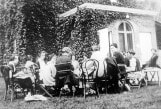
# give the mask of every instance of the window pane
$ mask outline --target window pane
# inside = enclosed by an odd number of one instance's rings
[[[119,31],[124,31],[124,26],[122,22],[119,27]]]
[[[125,38],[124,33],[119,33],[119,39],[120,47],[120,51],[126,52],[125,51]]]
[[[126,24],[126,31],[131,31],[131,28],[129,24],[127,22]]]
[[[133,34],[129,33],[127,34],[127,38],[128,50],[133,50],[133,44],[132,35]]]

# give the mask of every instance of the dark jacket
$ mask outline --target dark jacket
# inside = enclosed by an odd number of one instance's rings
[[[113,56],[115,59],[118,65],[119,64],[125,64],[125,60],[124,57],[120,52],[116,51],[117,52],[114,52]]]
[[[140,71],[141,69],[140,61],[137,57],[136,59],[136,71]]]
[[[156,62],[158,58],[158,55],[154,54],[150,59],[149,61],[149,65],[147,66],[152,67],[157,67]]]

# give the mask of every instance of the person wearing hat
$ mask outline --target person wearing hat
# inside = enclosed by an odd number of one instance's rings
[[[62,55],[57,58],[56,63],[56,64],[65,63],[71,62],[72,56],[71,58],[72,54],[72,50],[68,47],[64,47],[62,50]]]
[[[71,91],[72,90],[70,86],[71,86],[71,84],[75,86],[78,86],[79,84],[79,83],[75,77],[76,76],[72,73],[74,72],[63,72],[64,73],[62,74],[67,76],[62,76],[62,79],[64,79],[64,83],[60,83],[60,79],[59,78],[61,74],[60,74],[61,72],[57,72],[56,77],[56,83],[57,87],[63,87],[63,89],[67,91]],[[72,64],[72,50],[68,47],[64,47],[62,50],[62,55],[57,58],[56,61],[56,66],[59,66],[61,64],[68,64],[68,66],[70,62],[71,64],[71,70],[74,70],[74,68]],[[65,67],[61,68],[64,69],[64,68]]]

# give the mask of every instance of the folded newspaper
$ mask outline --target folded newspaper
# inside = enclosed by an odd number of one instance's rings
[[[34,95],[30,96],[32,95],[28,95],[23,99],[26,101],[46,101],[48,99],[42,95]]]

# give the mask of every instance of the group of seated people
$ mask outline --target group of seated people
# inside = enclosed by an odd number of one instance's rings
[[[128,52],[122,52],[124,53],[119,52],[117,48],[117,44],[116,43],[112,43],[114,44],[111,44],[111,48],[112,54],[118,64],[119,65],[124,64],[126,69],[126,72],[133,72],[140,71],[140,70],[145,68],[146,67],[158,67],[159,69],[159,65],[157,64],[158,58],[159,57],[156,49],[152,48],[151,50],[152,54],[151,58],[145,63],[142,66],[140,62],[140,61],[135,55],[136,53],[132,50],[126,51]]]
[[[79,82],[76,79],[76,77],[80,77],[82,73],[82,70],[78,61],[76,60],[74,55],[72,55],[72,50],[68,47],[64,47],[62,50],[62,54],[59,56],[53,53],[53,54],[48,55],[47,52],[43,51],[40,52],[39,57],[38,57],[36,62],[33,62],[33,58],[31,55],[27,55],[27,60],[22,71],[15,73],[16,67],[15,67],[18,63],[19,59],[18,56],[16,56],[9,62],[9,66],[13,66],[11,68],[13,71],[13,76],[19,78],[30,78],[33,84],[34,84],[35,80],[35,76],[33,73],[33,71],[34,67],[38,67],[39,71],[39,80],[41,80],[45,86],[54,86],[57,84],[61,84],[56,81],[57,75],[56,68],[55,64],[56,65],[64,63],[72,63],[73,69],[73,73],[75,73],[68,76],[71,76],[64,81],[63,81],[65,85],[64,87],[67,88],[69,87],[66,84],[71,83],[73,83],[73,85],[79,86]],[[84,55],[82,63],[87,61],[90,59],[94,59],[98,60],[100,65],[99,66],[98,72],[99,72],[97,76],[101,77],[104,76],[104,67],[103,62],[105,59],[107,63],[110,64],[110,63],[114,66],[115,66],[115,63],[112,62],[110,58],[104,57],[103,58],[99,52],[99,48],[100,47],[96,46],[92,48],[94,49],[93,50],[92,54],[89,58],[87,55]],[[124,67],[120,67],[125,63],[125,60],[123,56],[120,52],[117,51],[117,45],[113,44],[115,45],[111,45],[111,50],[113,54],[113,56],[112,56],[118,65],[120,71],[124,71],[125,70]],[[116,90],[119,86],[118,85],[119,76],[117,75],[118,71],[116,69],[114,72],[113,68],[115,67],[108,68],[112,70],[111,72],[115,73],[113,77],[112,81],[115,85]],[[136,69],[132,67],[137,64],[133,63],[134,53],[132,52],[128,52],[132,54],[131,57],[130,64],[126,69],[129,67],[129,69],[136,70]],[[96,75],[94,72],[94,77],[96,77]],[[88,69],[92,71],[92,68]]]
[[[12,56],[8,64],[11,70],[9,75],[13,77],[23,79],[30,78],[31,82],[34,84],[32,84],[34,87],[35,80],[36,78],[34,72],[35,68],[37,68],[39,73],[38,76],[39,76],[39,80],[46,86],[55,86],[57,81],[56,82],[56,78],[57,74],[55,65],[57,65],[63,63],[71,63],[73,68],[72,69],[74,74],[70,75],[70,78],[66,78],[65,83],[63,84],[73,83],[73,84],[78,86],[79,84],[75,77],[80,77],[81,73],[80,66],[79,67],[79,62],[76,60],[74,55],[72,55],[72,52],[70,48],[68,47],[64,47],[62,50],[62,54],[59,56],[53,53],[53,54],[48,55],[46,51],[41,51],[38,58],[36,62],[33,62],[33,58],[31,55],[27,55],[26,58],[26,62],[24,66],[23,64],[23,69],[17,72],[16,69],[17,64],[18,66],[19,60],[19,56],[17,55]],[[72,78],[71,76],[72,75],[74,76]],[[66,85],[65,87],[67,87]]]
[[[69,87],[65,84],[72,83],[76,86],[79,86],[79,83],[77,79],[76,78],[81,76],[83,68],[82,70],[80,67],[80,66],[79,62],[75,59],[75,55],[71,55],[73,54],[71,49],[68,47],[64,47],[62,50],[62,54],[59,56],[53,53],[53,54],[48,55],[47,52],[43,51],[40,52],[39,57],[38,57],[36,62],[33,62],[33,58],[31,55],[27,55],[27,59],[23,70],[17,73],[16,72],[16,65],[18,64],[19,60],[18,54],[17,56],[11,57],[11,59],[8,65],[11,69],[11,74],[9,74],[14,76],[12,77],[23,78],[30,78],[33,84],[34,84],[35,80],[35,76],[33,73],[34,68],[38,67],[39,71],[39,80],[41,80],[45,86],[55,86],[57,83],[56,79],[57,77],[57,72],[56,65],[58,65],[64,63],[71,63],[73,68],[73,74],[69,75],[69,78],[67,77],[64,82],[65,86],[63,87],[67,88]],[[112,79],[113,84],[115,84],[114,87],[114,88],[118,89],[119,87],[119,73],[126,72],[141,71],[140,62],[135,56],[135,52],[134,51],[130,51],[125,54],[122,54],[122,53],[118,51],[118,48],[116,43],[112,43],[110,47],[112,56],[110,57],[107,56],[103,58],[99,51],[99,47],[97,46],[96,45],[93,49],[92,55],[89,57],[86,55],[84,55],[82,63],[83,63],[89,60],[90,59],[94,59],[98,60],[100,65],[99,66],[98,72],[99,72],[97,76],[102,77],[100,76],[104,76],[105,70],[110,71],[111,69],[111,73],[115,73]],[[147,64],[151,66],[155,64],[152,62],[154,61],[158,58],[157,57],[155,54],[153,57],[152,55],[151,61]],[[108,68],[103,68],[106,66],[103,65],[103,63],[105,59]],[[115,63],[118,66],[119,70],[117,70]],[[110,64],[111,66],[111,68],[109,68]],[[112,69],[115,68],[116,68],[116,70]]]
[[[144,64],[141,66],[140,60],[135,56],[135,52],[132,50],[129,51],[125,53],[121,53],[118,49],[118,47],[116,43],[112,43],[114,44],[111,44],[110,48],[111,50],[112,56],[116,61],[120,71],[120,73],[124,74],[124,72],[126,76],[134,80],[134,79],[138,81],[135,83],[139,83],[138,79],[139,80],[142,80],[145,76],[145,74],[141,72],[142,69],[154,67],[152,68],[160,68],[159,65],[160,67],[159,60],[159,56],[160,58],[159,54],[156,49],[152,48],[151,50],[152,54],[151,58]],[[128,88],[128,84],[127,86],[128,90],[130,90],[130,88]],[[138,78],[135,78],[136,77]]]

